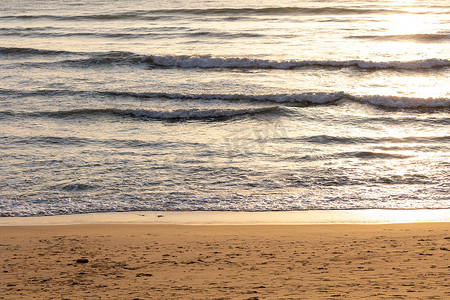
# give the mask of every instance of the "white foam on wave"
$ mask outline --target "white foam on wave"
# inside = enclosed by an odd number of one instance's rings
[[[324,68],[354,68],[372,70],[384,70],[388,69],[401,70],[417,70],[450,67],[450,59],[432,58],[407,61],[377,61],[355,60],[279,60],[281,61],[274,60],[243,57],[224,57],[202,56],[194,56],[182,55],[178,56],[168,55],[151,55],[139,54],[131,52],[117,51],[95,53],[89,52],[70,52],[55,50],[44,50],[32,48],[22,48],[0,47],[0,55],[28,55],[32,56],[39,55],[59,55],[64,54],[83,55],[88,55],[90,58],[74,59],[61,61],[56,63],[67,63],[75,65],[92,66],[108,64],[116,64],[149,65],[154,67],[171,68],[205,68],[260,69],[280,69],[287,70],[292,69],[313,67]]]
[[[219,201],[214,198],[203,198],[199,195],[195,197],[196,201],[186,202],[185,196],[176,199],[162,195],[157,199],[145,198],[140,201],[134,201],[141,196],[123,195],[116,197],[101,198],[89,196],[62,198],[37,199],[20,201],[8,199],[2,199],[0,209],[0,223],[5,222],[5,217],[21,217],[67,215],[106,212],[155,211],[181,211],[185,212],[200,211],[247,212],[291,211],[332,210],[390,209],[449,209],[449,200],[434,201],[413,199],[405,200],[379,201],[369,198],[362,198],[354,201],[350,198],[342,197],[323,197],[305,191],[297,195],[282,196],[264,199],[253,197],[236,201],[232,196],[224,198]],[[166,201],[170,201],[171,205],[168,206]],[[447,216],[449,211],[444,211]]]
[[[446,67],[450,66],[450,60],[433,58],[429,59],[409,61],[387,61],[383,62],[358,60],[339,61],[327,60],[322,61],[318,60],[289,60],[279,61],[259,59],[243,58],[200,57],[178,56],[143,56],[141,61],[147,63],[157,66],[164,67],[189,68],[229,68],[252,69],[291,69],[309,67],[336,68],[344,68],[353,67],[361,69],[402,69],[406,70],[427,69]]]
[[[450,108],[450,99],[442,98],[413,98],[407,97],[385,96],[366,96],[362,97],[351,97],[362,103],[366,103],[378,106],[390,108]]]

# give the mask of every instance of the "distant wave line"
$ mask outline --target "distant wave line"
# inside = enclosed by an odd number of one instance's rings
[[[94,96],[117,97],[130,97],[140,99],[160,99],[203,101],[215,100],[228,101],[267,102],[297,106],[304,106],[325,105],[334,104],[338,101],[343,100],[349,100],[364,104],[368,104],[380,107],[391,108],[450,108],[450,98],[432,98],[404,97],[384,95],[367,95],[363,96],[357,95],[353,95],[343,92],[315,92],[284,94],[264,94],[260,95],[256,94],[188,94],[176,93],[142,92],[110,91],[88,91],[54,90],[22,91],[0,89],[0,94],[22,97],[35,96],[41,96],[48,97],[54,95],[75,95]],[[94,110],[93,112],[98,113],[103,111]]]
[[[38,55],[43,56],[53,56],[65,54],[77,54],[77,52],[73,52],[57,50],[49,50],[32,48],[12,47],[0,47],[0,56],[9,56],[13,55],[28,56],[34,56]]]
[[[271,138],[271,140],[284,140],[289,143],[293,142],[325,145],[326,144],[341,144],[345,145],[358,144],[397,144],[399,148],[407,144],[433,144],[437,143],[450,142],[450,135],[430,136],[416,136],[394,137],[388,136],[382,137],[360,136],[347,136],[325,135],[310,135],[312,136],[288,137],[279,137]],[[180,145],[180,142],[174,142],[164,141],[164,143],[156,141],[150,141],[134,139],[104,139],[68,136],[54,136],[42,135],[20,136],[11,135],[13,136],[4,136],[0,138],[4,141],[7,140],[16,144],[50,144],[73,145],[101,144],[118,147],[155,147],[168,148],[172,147],[176,144]],[[197,142],[184,142],[184,145],[202,147],[204,144]]]
[[[170,9],[148,10],[139,10],[126,12],[106,14],[93,14],[71,15],[11,15],[1,16],[0,19],[42,19],[65,20],[89,20],[91,19],[98,20],[137,19],[144,20],[164,17],[168,15],[197,15],[208,16],[223,15],[227,16],[232,15],[350,15],[373,14],[413,14],[418,12],[412,12],[405,10],[395,9],[373,8],[339,7],[268,7],[264,8],[222,8],[200,9]],[[422,14],[427,12],[419,12]]]
[[[239,116],[276,113],[283,110],[277,106],[270,106],[268,107],[234,109],[199,109],[195,108],[189,109],[162,110],[142,109],[134,108],[130,109],[114,108],[84,108],[68,110],[40,112],[24,113],[18,115],[26,115],[34,117],[40,116],[47,117],[64,118],[68,117],[85,116],[112,115],[125,116],[144,119],[165,120],[179,121],[186,120],[204,120],[227,119]],[[2,112],[1,114],[17,115],[15,113],[9,112]]]
[[[113,38],[125,38],[129,39],[146,37],[161,38],[186,37],[204,37],[231,38],[254,38],[268,36],[257,33],[247,33],[245,32],[239,33],[204,31],[169,33],[166,32],[162,33],[153,32],[145,33],[123,33],[85,32],[46,32],[28,31],[12,30],[10,31],[6,31],[0,32],[0,36],[30,37],[55,37],[53,38],[62,37],[90,37]]]
[[[444,33],[432,33],[428,34],[417,34],[395,35],[371,35],[353,36],[349,36],[346,38],[358,39],[362,39],[382,41],[406,41],[427,42],[446,41],[450,41],[450,34]]]
[[[450,136],[417,136],[395,137],[376,137],[360,136],[348,137],[342,136],[320,135],[309,136],[311,137],[297,138],[301,141],[306,141],[313,144],[359,144],[363,143],[372,144],[397,143],[395,144],[417,143],[424,144],[440,142],[446,142],[450,141]]]
[[[160,141],[153,141],[134,139],[117,139],[113,138],[105,139],[69,136],[58,136],[40,135],[20,136],[13,135],[9,136],[1,136],[2,141],[6,141],[16,144],[31,144],[71,145],[99,144],[121,148],[134,147],[132,148],[141,147],[148,147],[171,148],[182,143],[187,146],[204,146],[204,144],[196,142],[182,142],[178,141],[176,142],[164,141],[164,144]]]

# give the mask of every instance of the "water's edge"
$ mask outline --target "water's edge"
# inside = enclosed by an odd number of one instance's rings
[[[364,224],[368,225],[383,224],[408,223],[439,222],[450,222],[450,209],[427,209],[405,210],[370,209],[364,210],[326,210],[292,211],[244,212],[216,211],[144,211],[100,213],[29,217],[6,217],[0,218],[0,226],[35,226],[58,225],[115,224],[180,225],[302,225],[325,224]]]

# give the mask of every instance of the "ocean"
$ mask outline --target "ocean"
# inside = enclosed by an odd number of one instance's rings
[[[0,7],[0,216],[7,217],[152,210],[173,211],[262,211],[450,208],[450,5],[449,1],[363,1],[359,0],[321,1],[264,0],[260,1],[124,0],[39,1],[7,0]]]

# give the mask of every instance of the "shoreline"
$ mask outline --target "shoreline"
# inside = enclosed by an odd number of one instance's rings
[[[368,225],[379,224],[418,223],[441,222],[450,222],[450,209],[362,209],[358,210],[324,210],[290,211],[247,212],[225,211],[143,211],[121,212],[109,212],[65,215],[18,217],[0,217],[0,226],[35,226],[58,225],[105,224],[135,224],[176,225],[307,225],[330,224],[364,224]]]

